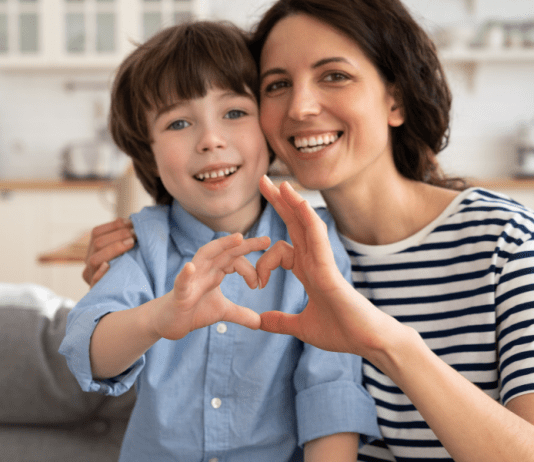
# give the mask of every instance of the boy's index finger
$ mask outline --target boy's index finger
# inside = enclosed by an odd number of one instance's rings
[[[216,257],[227,250],[237,246],[241,244],[243,240],[243,235],[240,233],[235,233],[230,235],[221,237],[217,239],[213,240],[209,242],[203,246],[198,250],[196,255],[200,256],[207,259],[212,259]]]
[[[198,254],[207,259],[213,259],[228,251],[228,256],[236,257],[241,255],[245,255],[251,252],[268,248],[270,244],[270,238],[266,236],[244,239],[242,234],[238,233],[234,233],[234,234],[214,240],[203,246],[197,253]]]
[[[243,256],[252,252],[263,250],[267,249],[270,245],[271,239],[267,236],[263,236],[261,237],[257,237],[245,239],[242,243],[228,250],[228,253],[234,257]]]

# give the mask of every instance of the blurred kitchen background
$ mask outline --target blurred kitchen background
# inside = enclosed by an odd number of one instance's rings
[[[151,202],[133,177],[125,156],[113,147],[106,129],[110,85],[115,67],[136,43],[142,42],[162,27],[193,18],[230,20],[245,28],[254,24],[273,0],[0,0],[0,282],[41,284],[64,296],[78,300],[88,289],[81,278],[82,258],[88,238],[85,233],[96,225],[130,213]],[[446,173],[472,178],[474,183],[504,192],[534,208],[534,0],[404,0],[406,4],[423,26],[436,40],[454,96],[450,144],[439,156]],[[320,203],[317,194],[310,194],[311,202]]]

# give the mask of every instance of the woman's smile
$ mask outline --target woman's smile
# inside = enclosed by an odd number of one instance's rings
[[[313,153],[321,150],[338,140],[341,134],[339,131],[335,133],[329,133],[321,134],[314,136],[313,135],[308,137],[302,136],[295,136],[290,138],[290,140],[299,151],[303,153]]]

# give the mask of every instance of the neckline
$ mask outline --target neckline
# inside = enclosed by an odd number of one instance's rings
[[[365,244],[355,241],[344,235],[340,235],[340,239],[345,247],[361,255],[375,256],[388,255],[399,253],[407,249],[418,245],[436,228],[446,220],[463,200],[477,188],[472,187],[460,192],[449,204],[440,215],[420,230],[412,235],[395,243],[380,245],[373,245]]]

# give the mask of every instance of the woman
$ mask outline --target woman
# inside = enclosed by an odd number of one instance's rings
[[[321,348],[360,354],[364,359],[365,386],[375,398],[384,439],[362,447],[358,458],[363,461],[399,460],[534,461],[534,279],[530,272],[534,262],[534,213],[501,196],[478,188],[461,191],[461,183],[443,177],[434,158],[446,143],[451,97],[432,44],[398,0],[280,0],[266,13],[254,31],[251,48],[261,68],[261,123],[270,145],[305,188],[320,190],[353,261],[354,288],[342,280],[334,265],[321,224],[311,210],[287,184],[279,190],[263,179],[261,189],[291,228],[293,246],[277,244],[256,266],[264,285],[271,269],[279,265],[293,270],[308,292],[310,303],[302,314],[291,318],[274,312],[262,314],[262,329],[294,335]]]

